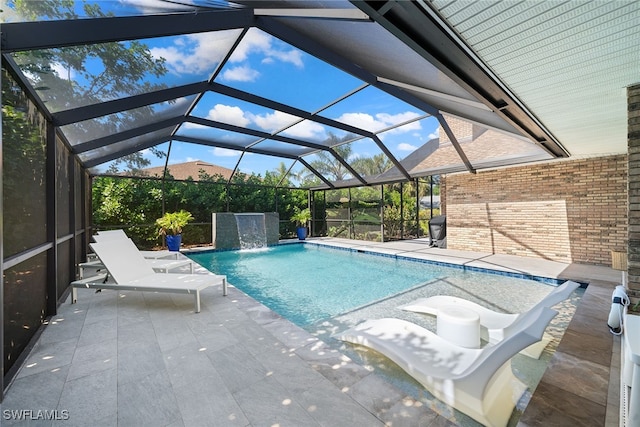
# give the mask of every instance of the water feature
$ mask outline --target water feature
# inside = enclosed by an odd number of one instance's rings
[[[279,216],[277,212],[255,213],[243,213],[217,212],[212,214],[212,245],[214,249],[224,250],[233,249],[244,249],[274,245],[279,242]]]
[[[267,247],[267,240],[265,220],[265,215],[262,213],[238,213],[234,214],[236,222],[240,246],[240,249],[254,249]]]

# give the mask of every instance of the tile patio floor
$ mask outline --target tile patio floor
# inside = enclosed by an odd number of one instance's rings
[[[151,293],[80,290],[78,304],[63,303],[38,340],[7,393],[0,409],[0,424],[4,426],[210,426],[457,426],[456,418],[448,419],[430,410],[424,402],[416,400],[299,327],[288,322],[231,286],[226,298],[218,288],[203,291],[201,313],[193,314],[193,299],[189,296]],[[429,248],[426,240],[376,243],[327,238],[313,241],[319,243],[406,255],[448,262],[512,270],[537,275],[584,281],[590,283],[564,336],[518,424],[522,426],[618,426],[619,340],[608,332],[606,324],[612,290],[621,274],[609,268],[561,263],[524,258]],[[39,420],[46,415],[61,418],[54,421]]]

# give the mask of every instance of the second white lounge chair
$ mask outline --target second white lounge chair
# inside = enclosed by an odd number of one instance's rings
[[[131,240],[122,229],[115,229],[113,230],[99,231],[98,233],[92,236],[95,242],[102,242],[114,240]],[[179,259],[180,252],[176,251],[160,250],[155,251],[139,251],[146,259],[172,259],[176,260]]]
[[[124,245],[116,241],[108,242],[92,243],[91,247],[104,265],[110,275],[116,283],[102,283],[106,276],[105,274],[75,281],[71,283],[72,289],[72,303],[77,302],[77,288],[86,288],[126,290],[153,292],[183,293],[195,295],[195,313],[200,312],[200,291],[208,287],[218,285],[222,286],[223,295],[227,295],[227,287],[226,276],[211,274],[165,274],[155,272],[135,247]]]
[[[418,299],[411,303],[398,307],[404,310],[437,316],[438,311],[441,307],[453,305],[474,311],[479,315],[483,334],[487,334],[483,338],[492,344],[504,339],[508,327],[525,313],[503,313],[492,310],[474,302],[462,298],[445,295],[437,295],[431,297]],[[581,285],[573,281],[566,281],[552,290],[549,294],[532,307],[532,309],[539,307],[551,307],[567,299]],[[539,342],[529,347],[523,353],[534,358],[539,358],[550,339],[545,337]]]
[[[142,255],[145,262],[149,264],[155,271],[163,273],[169,273],[173,270],[189,267],[189,273],[193,273],[194,269],[193,261],[184,256],[180,259],[177,255],[173,255],[173,259],[169,259],[165,256],[161,256],[149,258],[143,251],[139,251],[134,242],[123,233],[113,235],[119,237],[106,239],[97,237],[103,234],[93,236],[97,243],[104,243],[108,242],[114,244],[118,244],[130,247],[126,249],[133,249]],[[85,274],[85,270],[90,270],[99,271],[105,268],[104,264],[99,259],[78,264],[80,278],[84,278]],[[148,251],[152,253],[157,251]]]
[[[541,338],[548,324],[558,312],[546,307],[537,307],[519,318],[509,326],[508,338],[481,349],[471,349],[458,346],[428,330],[405,320],[389,318],[366,321],[347,331],[334,335],[336,339],[369,347],[389,358],[414,378],[436,397],[486,426],[501,427],[506,426],[513,410],[526,387],[512,374],[510,359],[520,351]]]

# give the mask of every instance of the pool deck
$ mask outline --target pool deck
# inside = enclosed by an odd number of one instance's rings
[[[124,426],[385,426],[435,426],[458,425],[455,419],[432,411],[424,402],[408,396],[375,374],[232,287],[225,298],[217,287],[202,292],[202,312],[195,315],[191,296],[151,293],[80,290],[77,305],[65,301],[39,337],[0,405],[1,425]],[[578,308],[517,426],[619,426],[619,394],[620,340],[608,333],[607,320],[613,288],[620,282],[621,273],[606,267],[562,263],[529,258],[430,248],[426,239],[380,243],[331,238],[309,239],[316,243],[555,278],[570,279],[589,283]],[[47,416],[58,417],[57,421],[44,421]]]

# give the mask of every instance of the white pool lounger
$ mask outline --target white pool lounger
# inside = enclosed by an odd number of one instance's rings
[[[154,251],[138,251],[143,257],[146,262],[156,271],[160,273],[169,273],[173,270],[188,268],[190,273],[193,273],[194,269],[193,261],[184,256],[180,259],[177,255],[171,255],[174,259],[168,259],[166,255],[160,255],[155,258],[149,258],[145,252],[156,252]],[[78,264],[79,275],[82,279],[85,275],[85,270],[91,270],[98,271],[106,269],[104,265],[99,259]],[[133,242],[128,238],[117,242],[123,245],[128,245],[133,246],[137,251],[137,248]]]
[[[101,243],[111,241],[116,241],[129,242],[135,246],[133,242],[122,229],[114,229],[116,230],[101,231],[93,235],[92,237],[95,242]],[[143,256],[144,258],[152,260],[165,260],[169,259],[174,260],[178,260],[180,255],[179,251],[158,250],[156,251],[139,251]]]
[[[526,313],[503,313],[492,310],[474,302],[458,297],[443,295],[437,295],[431,297],[418,299],[411,303],[398,307],[404,310],[437,316],[438,310],[445,306],[458,306],[476,312],[480,317],[480,324],[484,332],[486,330],[485,338],[489,343],[493,344],[506,338],[506,328]],[[538,307],[551,307],[567,299],[581,285],[573,281],[566,281],[552,290],[549,294],[532,307],[531,311]],[[534,358],[539,358],[550,338],[543,338],[537,343],[526,349],[523,353]]]
[[[124,290],[193,294],[195,298],[195,313],[200,312],[200,291],[211,286],[221,285],[223,294],[227,296],[227,285],[226,276],[211,274],[181,274],[177,273],[169,274],[155,272],[151,266],[134,246],[122,244],[116,241],[94,243],[90,245],[108,271],[109,275],[117,283],[103,283],[106,274],[78,280],[71,283],[72,289],[72,303],[77,302],[77,288],[84,288]]]
[[[397,364],[439,399],[486,426],[499,427],[506,426],[513,410],[526,388],[513,374],[511,368],[511,358],[524,348],[540,340],[548,324],[558,312],[546,307],[537,307],[519,318],[509,326],[508,338],[481,349],[471,349],[458,346],[420,326],[402,319],[386,318],[366,321],[353,328],[332,336],[336,339],[368,347],[384,355]]]

